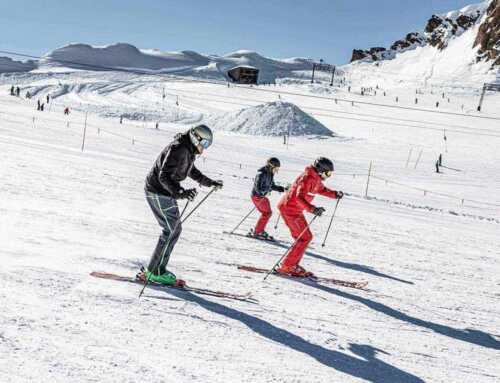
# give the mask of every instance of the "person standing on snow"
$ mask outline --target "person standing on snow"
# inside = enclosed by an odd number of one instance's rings
[[[141,277],[157,283],[169,285],[181,285],[182,281],[177,279],[175,275],[166,269],[172,251],[182,231],[177,200],[182,199],[193,201],[197,194],[196,188],[186,189],[182,188],[180,183],[189,177],[198,182],[201,186],[222,188],[222,181],[214,181],[202,174],[194,165],[195,160],[197,155],[201,155],[212,143],[213,137],[211,129],[204,125],[198,125],[181,134],[176,135],[173,141],[161,152],[146,179],[145,184],[146,199],[155,216],[163,230],[160,236],[148,266]]]
[[[280,165],[279,159],[273,157],[268,159],[266,165],[258,170],[258,174],[255,178],[254,184],[251,195],[252,201],[261,215],[256,224],[255,228],[248,235],[259,239],[272,240],[273,238],[264,230],[271,216],[272,212],[269,200],[267,196],[271,191],[284,192],[285,188],[274,183],[274,175],[279,171]]]
[[[332,161],[324,157],[320,157],[315,160],[313,165],[307,166],[305,170],[294,182],[291,187],[278,203],[278,208],[284,221],[288,227],[292,236],[296,241],[286,256],[276,270],[276,272],[293,276],[302,277],[312,276],[313,274],[307,271],[302,267],[299,264],[309,244],[313,237],[303,213],[304,210],[317,216],[321,216],[325,210],[323,207],[317,207],[311,204],[315,195],[318,194],[335,199],[339,199],[343,197],[343,192],[329,189],[323,185],[323,181],[330,177],[333,173],[334,167]]]

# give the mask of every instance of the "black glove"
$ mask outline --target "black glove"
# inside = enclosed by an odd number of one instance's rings
[[[322,215],[325,211],[326,210],[322,207],[315,207],[312,212],[315,216],[321,217]]]
[[[223,186],[223,181],[221,180],[212,180],[210,186],[215,188],[217,190],[221,189]]]
[[[197,190],[193,188],[191,189],[183,190],[179,193],[178,198],[179,199],[188,199],[188,201],[193,201],[195,198],[197,194]]]
[[[337,197],[337,199],[339,199],[343,198],[344,194],[342,191],[336,191]]]
[[[286,189],[282,186],[277,186],[276,188],[276,192],[277,190],[280,194],[281,193],[285,192]]]

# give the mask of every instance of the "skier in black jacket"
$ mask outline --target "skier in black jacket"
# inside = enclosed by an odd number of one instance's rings
[[[211,145],[213,138],[211,130],[206,125],[198,125],[184,133],[176,135],[174,140],[161,152],[146,179],[145,186],[146,199],[163,230],[143,277],[155,282],[169,285],[182,284],[182,280],[177,280],[176,276],[166,269],[170,255],[182,231],[177,199],[186,199],[191,202],[197,196],[196,188],[184,189],[179,183],[189,177],[196,181],[203,186],[221,188],[223,185],[222,181],[214,181],[202,174],[194,165],[195,158]]]
[[[266,196],[272,191],[276,191],[281,193],[285,191],[285,188],[274,183],[274,176],[278,171],[280,167],[280,160],[272,156],[267,162],[265,166],[259,169],[256,177],[254,183],[251,196],[253,203],[261,214],[260,218],[258,220],[254,230],[248,234],[257,238],[268,239],[273,239],[265,230],[265,228],[272,214],[272,212],[269,200]]]

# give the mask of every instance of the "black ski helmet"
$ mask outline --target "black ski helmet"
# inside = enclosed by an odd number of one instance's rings
[[[205,125],[201,124],[194,127],[189,130],[189,134],[191,141],[195,146],[200,145],[206,150],[212,143],[213,139],[213,134],[210,128]]]
[[[268,159],[267,164],[274,168],[275,167],[280,167],[281,165],[279,159],[275,157],[272,157]]]
[[[325,157],[318,157],[314,162],[313,166],[318,173],[320,174],[328,172],[333,172],[334,170],[334,166],[332,162],[332,161]]]

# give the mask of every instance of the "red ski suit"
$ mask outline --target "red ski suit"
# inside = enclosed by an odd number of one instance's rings
[[[290,268],[299,264],[305,252],[308,245],[313,237],[311,232],[307,227],[307,222],[302,211],[306,210],[311,213],[316,208],[312,204],[314,196],[318,194],[331,198],[337,198],[337,192],[327,188],[322,184],[322,179],[313,166],[308,166],[305,170],[294,182],[290,189],[283,195],[278,204],[281,215],[296,242],[282,262],[282,268]]]

